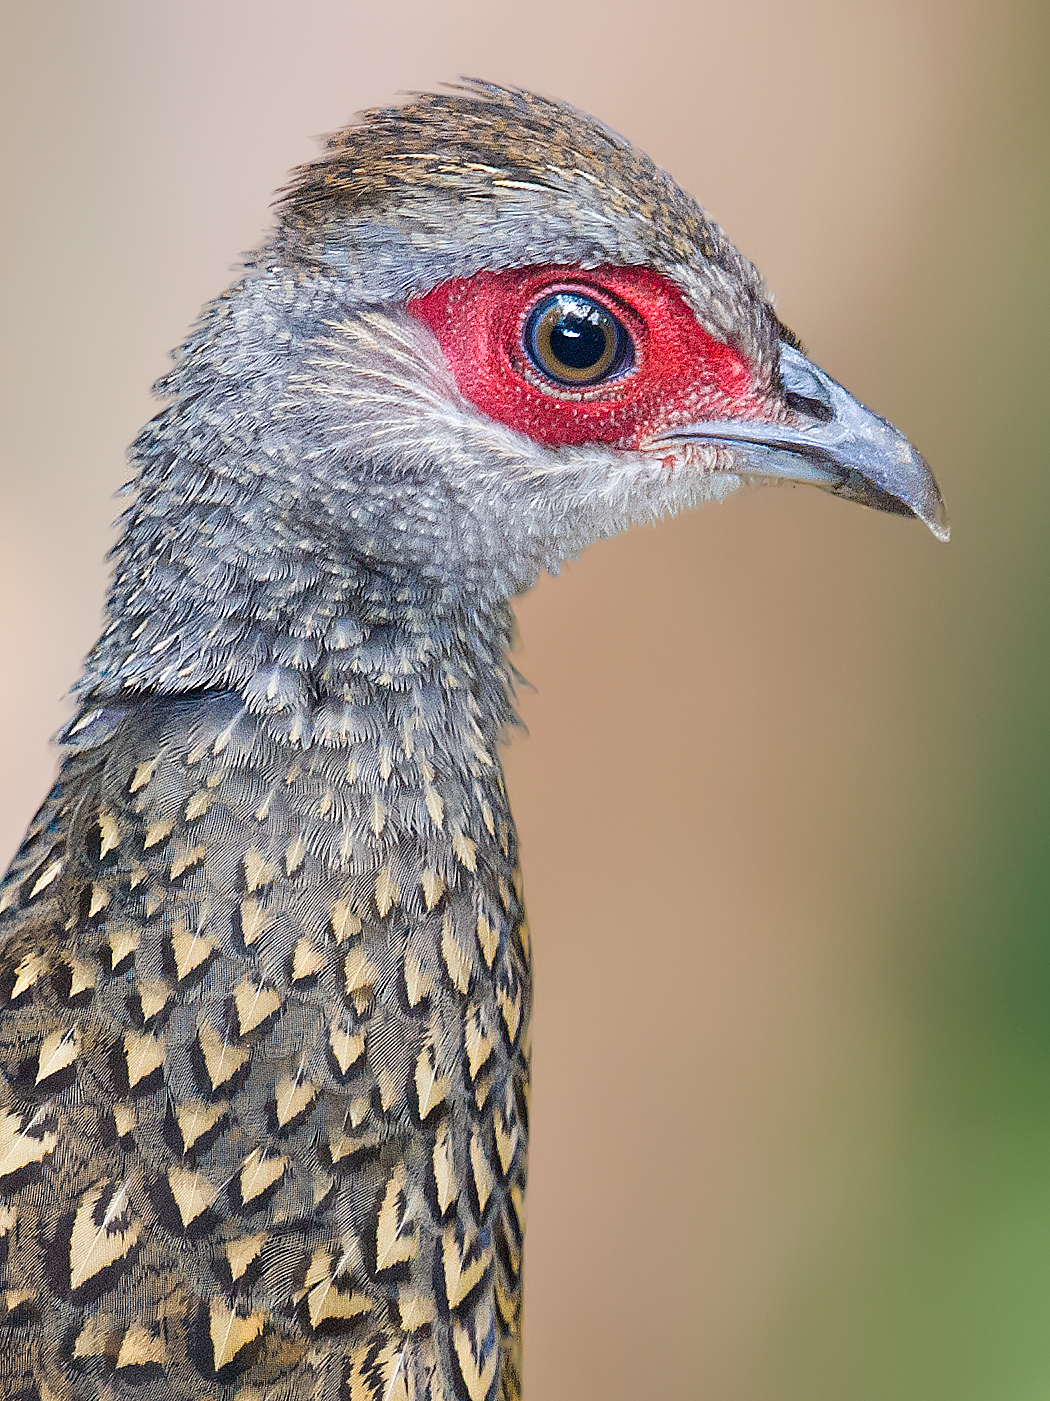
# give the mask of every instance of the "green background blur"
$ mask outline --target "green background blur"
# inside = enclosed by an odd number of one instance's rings
[[[1050,1395],[1050,646],[1048,627],[1050,307],[1050,15],[1045,3],[707,1],[390,4],[60,0],[5,6],[0,23],[3,332],[0,374],[0,859],[11,852],[49,780],[62,696],[96,630],[124,446],[152,410],[146,391],[191,319],[265,227],[270,191],[354,110],[467,71],[567,96],[633,138],[701,199],[765,273],[813,358],[920,444],[942,482],[955,533],[946,549],[916,526],[802,491],[768,490],[601,545],[520,604],[526,724],[508,754],[536,952],[534,1139],[527,1266],[527,1388],[532,1401],[886,1401],[1038,1401]]]

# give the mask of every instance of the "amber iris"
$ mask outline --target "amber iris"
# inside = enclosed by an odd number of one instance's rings
[[[545,377],[560,385],[583,387],[596,385],[619,374],[634,362],[630,337],[618,319],[600,303],[578,292],[560,291],[542,299],[533,309],[527,321],[523,338],[525,351],[535,368]]]

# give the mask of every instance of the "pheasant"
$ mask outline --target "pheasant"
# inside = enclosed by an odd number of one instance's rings
[[[363,115],[282,191],[272,234],[195,326],[158,389],[168,402],[133,445],[134,497],[123,518],[104,631],[87,658],[57,780],[0,888],[0,1395],[49,1401],[136,1397],[146,1401],[510,1401],[519,1396],[530,1010],[529,944],[499,745],[515,718],[511,599],[595,539],[767,479],[804,482],[947,532],[942,498],[923,460],[901,435],[810,362],[775,313],[758,273],[693,201],[631,144],[567,105],[522,91],[475,83]]]

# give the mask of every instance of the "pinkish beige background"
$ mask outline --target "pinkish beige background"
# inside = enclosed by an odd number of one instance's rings
[[[265,228],[271,190],[357,109],[468,72],[565,96],[632,137],[703,201],[768,276],[784,316],[820,363],[920,442],[943,483],[957,534],[947,550],[919,527],[801,491],[769,490],[599,546],[519,605],[526,725],[508,754],[536,951],[534,1130],[527,1273],[527,1390],[532,1401],[931,1401],[1036,1401],[1050,1386],[1050,912],[1046,743],[1047,27],[1042,5],[1015,0],[891,0],[874,6],[817,0],[388,3],[250,0],[61,0],[7,8],[0,23],[3,329],[0,374],[0,856],[11,854],[53,771],[47,741],[98,621],[125,446],[152,410],[148,390],[187,325]]]

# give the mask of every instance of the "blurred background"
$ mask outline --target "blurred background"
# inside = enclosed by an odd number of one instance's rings
[[[699,198],[768,276],[781,312],[819,363],[912,436],[932,462],[947,496],[955,537],[945,548],[918,526],[801,490],[766,490],[599,546],[520,603],[520,666],[532,683],[507,765],[521,833],[536,960],[534,1131],[527,1268],[527,1389],[532,1401],[909,1401],[1036,1401],[1050,1394],[1050,711],[1047,400],[1050,365],[1050,14],[1042,0],[743,0],[578,0],[355,3],[251,0],[59,0],[6,7],[0,25],[3,332],[0,377],[0,854],[5,862],[50,781],[64,694],[97,630],[125,446],[154,409],[147,391],[192,319],[266,227],[271,190],[357,109],[470,72],[562,95],[629,135]]]

